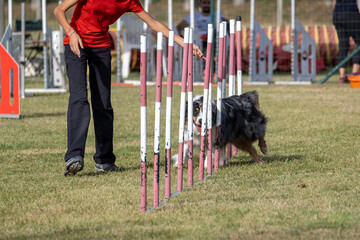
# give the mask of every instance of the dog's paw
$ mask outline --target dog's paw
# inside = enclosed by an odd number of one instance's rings
[[[260,149],[263,154],[267,154],[268,150],[266,142],[264,139],[259,139],[259,141],[258,145]]]
[[[179,167],[178,166],[178,155],[173,155],[171,158],[174,163],[173,166],[175,168]]]
[[[220,157],[219,162],[219,166],[221,166],[221,167],[225,165],[226,165],[227,161],[225,157]]]
[[[264,155],[267,154],[268,150],[267,146],[265,147],[261,147],[259,146],[261,151]]]

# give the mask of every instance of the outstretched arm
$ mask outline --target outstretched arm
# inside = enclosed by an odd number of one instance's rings
[[[143,11],[139,13],[136,13],[138,17],[146,23],[152,31],[157,32],[162,32],[165,37],[168,38],[170,29],[160,22],[153,18],[150,14],[145,11]],[[199,58],[201,58],[205,59],[203,54],[198,46],[194,44],[193,49],[193,55]],[[175,39],[174,39],[176,43],[183,47],[184,45],[184,39],[178,35],[176,33],[175,35]]]

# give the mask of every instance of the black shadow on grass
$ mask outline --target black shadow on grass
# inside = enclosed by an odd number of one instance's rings
[[[132,167],[128,168],[120,167],[120,171],[118,172],[97,172],[93,171],[89,172],[82,172],[76,175],[76,176],[81,177],[86,177],[84,176],[88,177],[103,175],[111,173],[114,173],[121,174],[127,171],[135,171],[140,170],[140,164],[139,167]]]
[[[38,118],[51,117],[66,116],[66,112],[55,112],[53,113],[39,113],[27,114],[21,115],[21,118],[25,119],[28,118]]]
[[[304,157],[300,155],[278,155],[268,155],[270,156],[265,156],[261,157],[264,162],[264,164],[274,162],[287,162],[291,161],[300,160]],[[232,161],[230,160],[227,165],[231,165],[238,166],[254,164],[255,163],[253,159],[250,157],[245,161]]]
[[[299,155],[292,155],[288,156],[280,155],[271,155],[267,156],[263,156],[262,158],[264,162],[264,164],[275,162],[282,162],[297,161],[301,160],[303,156]],[[232,159],[225,165],[225,167],[250,165],[255,164],[252,158],[248,156],[247,160],[243,161],[243,160],[240,161]],[[93,176],[98,176],[103,174],[107,174],[110,172],[90,172],[84,173],[84,172],[77,175],[78,177]],[[118,173],[121,174],[122,172],[131,171],[136,171],[140,170],[140,163],[138,167],[120,167],[121,171]],[[147,168],[152,169],[153,167],[153,162],[148,161],[147,164]],[[194,159],[193,167],[196,168],[198,167],[198,159]],[[164,167],[164,162],[160,162],[159,165],[160,167]],[[177,171],[177,169],[172,166],[171,167],[172,171]],[[183,165],[185,172],[187,168],[187,164]]]
[[[268,155],[270,156],[265,156],[262,158],[265,163],[276,162],[283,162],[296,161],[296,160],[298,161],[304,158],[303,157],[302,155]]]
[[[91,172],[83,172],[76,174],[76,177],[92,177],[102,175],[108,174],[110,172],[97,172],[93,171]],[[117,172],[120,174],[121,174],[121,172]]]

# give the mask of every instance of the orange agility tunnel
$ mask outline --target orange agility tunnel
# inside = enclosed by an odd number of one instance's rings
[[[316,45],[317,71],[325,70],[325,66],[335,66],[337,63],[338,46],[339,42],[336,30],[333,25],[313,25],[311,26],[304,26],[305,29],[313,39],[315,41]],[[274,55],[273,60],[277,63],[275,71],[291,71],[291,57],[290,46],[292,39],[290,26],[277,26],[275,27],[263,27],[264,31],[272,42]],[[250,41],[250,28],[246,27],[242,27],[242,49],[243,61],[245,62],[244,71],[247,72],[248,61]],[[350,38],[350,51],[355,50],[356,46],[353,40]],[[301,43],[301,32],[298,40],[299,44]],[[257,40],[256,46],[258,49],[259,43]]]

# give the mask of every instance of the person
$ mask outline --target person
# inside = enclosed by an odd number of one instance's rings
[[[113,152],[113,110],[110,99],[111,79],[111,58],[108,31],[110,25],[126,12],[133,12],[155,32],[162,32],[165,37],[169,37],[169,29],[146,12],[138,0],[124,0],[120,1],[114,0],[101,1],[89,0],[66,0],[54,9],[55,18],[66,32],[64,40],[66,69],[69,80],[69,98],[67,114],[67,151],[65,155],[65,176],[74,175],[83,169],[84,163],[85,144],[90,120],[90,108],[87,96],[88,94],[86,77],[88,64],[89,68],[89,78],[91,97],[91,102],[94,124],[96,152],[93,157],[95,164],[95,171],[120,171],[115,164],[116,157]],[[198,46],[194,45],[193,56],[205,58]],[[66,17],[66,12],[76,4],[70,24]],[[176,34],[174,39],[180,46],[184,46],[184,39]]]
[[[333,14],[333,23],[335,26],[338,35],[339,41],[338,61],[340,62],[345,59],[350,46],[349,42],[349,38],[352,37],[356,45],[360,47],[360,15],[356,0],[333,0],[333,5],[334,9]],[[351,75],[355,75],[360,74],[360,53],[354,56],[353,61],[352,71]],[[344,66],[339,68],[339,72],[340,76],[339,80],[339,84],[350,83],[346,74],[346,70]]]
[[[198,0],[200,1],[200,5],[201,11],[195,11],[194,14],[194,24],[195,30],[202,40],[203,50],[207,48],[206,47],[208,24],[211,23],[210,8],[210,0]],[[190,14],[183,19],[182,20],[176,27],[177,30],[180,35],[183,35],[184,28],[190,25]],[[223,14],[220,14],[220,20],[223,21],[227,21]],[[214,13],[214,18],[216,19],[217,12],[215,10]]]

